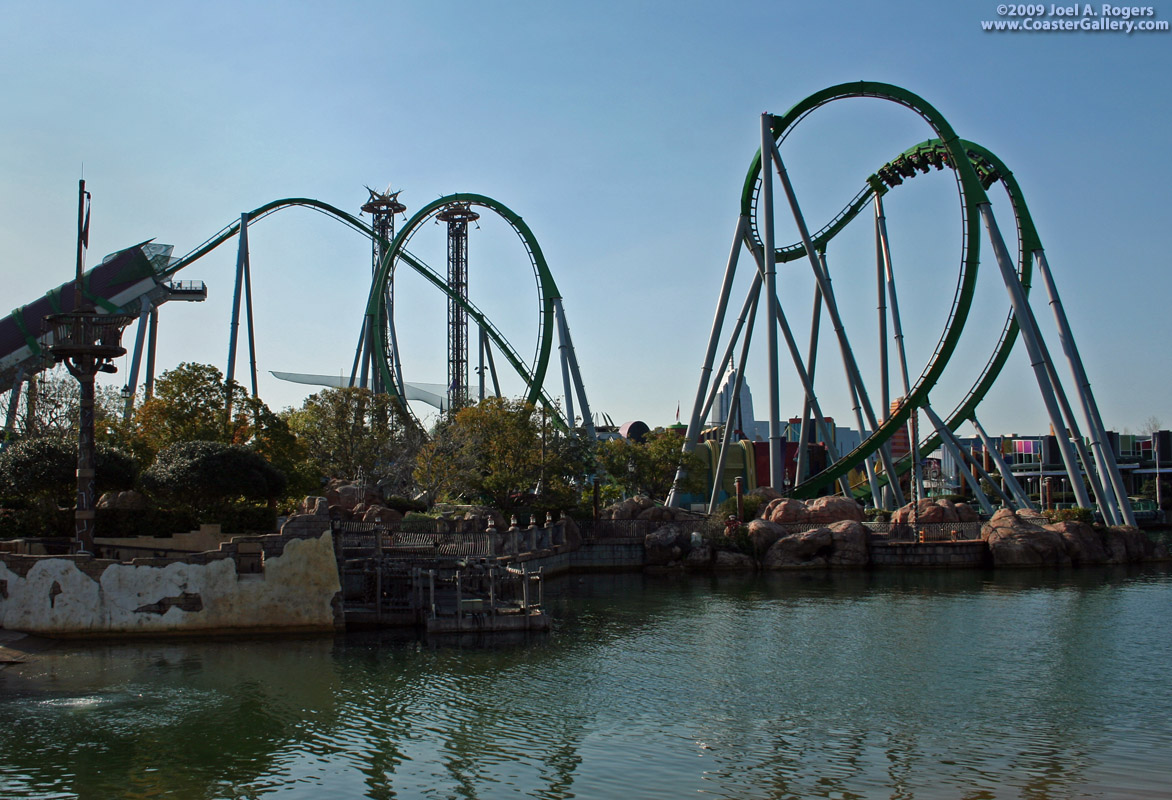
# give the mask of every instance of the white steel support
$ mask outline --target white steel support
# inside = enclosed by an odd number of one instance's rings
[[[127,393],[125,400],[123,414],[123,423],[128,422],[133,411],[138,379],[151,308],[148,304],[139,317],[130,373],[126,387]]]
[[[740,249],[747,227],[747,220],[743,216],[738,218],[736,229],[726,266],[721,289],[713,321],[706,353],[701,366],[699,385],[682,446],[683,453],[691,452],[697,443],[701,424],[701,411],[711,378],[713,361],[722,328]],[[679,505],[679,494],[675,488],[684,475],[681,468],[677,473],[666,502],[669,507]]]
[[[813,247],[809,232],[780,154],[771,140],[767,147],[774,161],[802,239],[805,250],[823,294],[823,299],[838,339],[848,382],[853,388],[872,431],[878,431],[879,424],[870,403],[855,359],[830,285],[829,274],[823,267]],[[902,506],[903,498],[887,444],[883,443],[878,450],[896,503]],[[858,425],[862,431],[866,427],[861,418]],[[857,415],[860,410],[856,404]]]
[[[1063,306],[1059,297],[1044,251],[1039,249],[1033,252],[1058,328],[1060,341],[1076,384],[1075,390],[1081,406],[1091,440],[1090,444],[1099,473],[1107,476],[1110,488],[1118,504],[1118,509],[1124,524],[1135,527],[1135,520],[1114,454],[1106,442],[1106,432],[1095,400]]]
[[[761,222],[765,285],[767,300],[767,343],[769,406],[768,432],[769,448],[770,484],[775,491],[782,491],[784,487],[784,463],[781,450],[780,419],[780,393],[776,313],[776,257],[774,235],[773,179],[770,165],[774,154],[772,127],[773,115],[764,112],[761,117],[761,194],[763,218]],[[778,170],[782,169],[781,162],[777,161]]]
[[[733,427],[733,415],[738,406],[744,375],[744,369],[752,337],[752,330],[757,310],[759,297],[759,292],[754,297],[750,309],[741,351],[740,366],[735,368],[736,372],[728,413],[725,420],[722,440],[714,473],[708,513],[713,513],[718,501],[728,449],[731,442]]]
[[[906,350],[895,282],[893,265],[881,196],[877,193],[875,198],[876,210],[876,223],[881,249],[881,254],[897,352],[901,373],[903,396],[905,400],[911,395],[910,378],[907,362]],[[918,497],[925,497],[919,450],[917,416],[918,410],[914,408],[910,412],[908,424],[914,484]],[[889,406],[885,400],[884,419],[888,416]]]
[[[16,416],[22,387],[25,377],[25,368],[20,366],[11,388],[3,432],[3,435],[0,439],[0,452],[6,447],[14,431]]]
[[[795,485],[803,482],[808,476],[809,467],[808,440],[809,424],[812,410],[809,396],[805,396],[803,403],[803,410],[799,438],[795,474]],[[812,385],[815,379],[818,343],[822,304],[821,289],[816,286],[814,290],[814,300],[811,321],[810,337],[807,361],[809,379]]]
[[[887,419],[890,402],[889,371],[887,340],[887,314],[885,282],[887,273],[888,255],[886,244],[885,221],[880,192],[876,192],[874,197],[877,274],[879,372],[881,383],[881,399],[883,418]]]
[[[972,416],[971,421],[986,451],[994,463],[1006,486],[1013,497],[1019,508],[1028,509],[1035,508],[1013,473],[1011,469],[998,450],[992,446],[991,440],[984,429],[976,418]]]
[[[720,361],[716,362],[723,371],[723,365],[731,362],[735,347],[739,340],[748,316],[750,306],[758,292],[763,280],[760,270],[756,270],[749,289],[739,315],[735,323],[727,346]],[[702,421],[707,419],[720,389],[720,382],[712,381],[700,415]]]
[[[777,296],[773,294],[769,298],[773,316],[776,321],[774,330],[780,329],[790,354],[805,396],[809,400],[824,443],[827,449],[829,461],[833,462],[838,460],[838,455],[832,432],[827,424],[815,392],[813,382],[803,363],[796,341]],[[851,496],[848,477],[844,475],[840,479],[840,485],[845,495]]]
[[[560,319],[558,323],[559,343],[559,359],[562,373],[563,393],[565,404],[566,419],[571,429],[575,427],[575,415],[573,393],[571,386],[571,373],[568,354],[568,342],[562,332],[562,325]],[[484,388],[483,360],[484,340],[484,335],[482,330],[480,340],[480,395],[483,400]]]
[[[590,409],[575,353],[569,328],[561,298],[553,298],[555,317],[558,322],[560,332],[566,348],[566,352],[572,378],[577,391],[577,395],[584,425],[588,438],[593,442],[597,437]],[[570,419],[570,427],[573,428],[573,421]]]
[[[978,204],[978,209],[985,223],[994,253],[1014,309],[1014,313],[1028,353],[1050,421],[1055,431],[1059,450],[1079,506],[1090,508],[1091,502],[1082,479],[1082,472],[1077,463],[1073,449],[1065,433],[1065,428],[1054,395],[1039,342],[1041,334],[994,216],[989,202]]]
[[[946,447],[951,452],[958,463],[970,463],[977,467],[997,490],[995,485],[976,461],[967,453],[948,427],[929,406],[925,405],[923,409]],[[962,469],[962,474],[981,507],[983,513],[991,515],[993,510],[988,498],[981,488],[979,483],[968,469]]]

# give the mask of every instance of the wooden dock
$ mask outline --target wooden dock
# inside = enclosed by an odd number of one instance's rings
[[[334,534],[346,628],[413,627],[427,633],[468,633],[548,630],[550,622],[542,607],[543,575],[516,564],[516,553],[500,553],[502,537],[493,533],[409,532],[374,523],[335,523]]]

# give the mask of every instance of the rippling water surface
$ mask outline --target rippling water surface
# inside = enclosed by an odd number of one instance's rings
[[[722,578],[578,576],[550,581],[546,600],[558,622],[554,633],[485,646],[483,642],[423,643],[372,634],[338,638],[58,646],[32,665],[0,671],[0,798],[249,798],[276,795],[286,798],[669,798],[698,794],[728,798],[1168,798],[1172,740],[1172,570],[1156,569],[1052,573],[915,572]]]

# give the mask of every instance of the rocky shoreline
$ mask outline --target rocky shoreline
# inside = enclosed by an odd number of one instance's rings
[[[606,510],[605,519],[649,519],[660,524],[644,536],[645,566],[652,571],[729,572],[848,568],[860,569],[874,566],[873,553],[878,547],[913,547],[916,542],[896,542],[864,525],[864,510],[858,503],[842,497],[826,497],[809,501],[776,497],[760,499],[760,514],[746,525],[730,526],[722,536],[697,532],[697,519],[670,509],[648,506],[646,499],[634,498]],[[1001,509],[979,527],[979,536],[968,536],[930,543],[937,549],[982,543],[987,554],[982,565],[995,568],[1024,568],[1130,564],[1171,560],[1166,545],[1156,543],[1141,530],[1130,527],[1106,527],[1070,521],[1052,523],[1040,512]],[[969,505],[942,499],[921,501],[894,511],[889,526],[898,530],[902,525],[913,537],[918,526],[956,526],[974,532],[980,517]]]

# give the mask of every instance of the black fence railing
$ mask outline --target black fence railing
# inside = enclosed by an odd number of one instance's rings
[[[929,523],[914,525],[908,523],[872,522],[864,523],[874,536],[893,542],[942,542],[979,540],[982,522]]]

